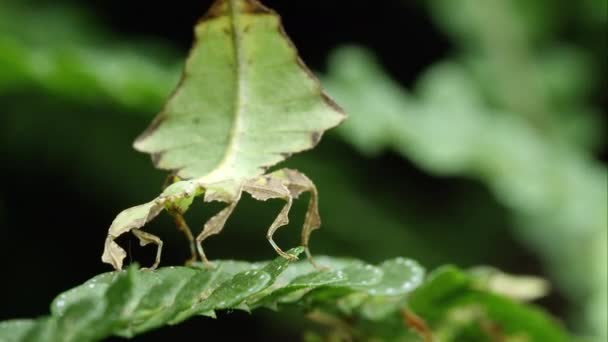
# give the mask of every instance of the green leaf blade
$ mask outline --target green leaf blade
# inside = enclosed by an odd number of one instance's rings
[[[37,321],[33,319],[14,319],[11,320],[0,322],[0,341],[11,342],[15,342],[24,340],[24,337],[34,328],[37,323]]]
[[[403,322],[402,313],[410,309],[428,323],[438,340],[448,340],[456,334],[485,333],[479,329],[479,321],[490,322],[501,328],[506,337],[523,337],[530,341],[568,341],[569,337],[560,325],[539,309],[488,291],[477,280],[476,276],[453,267],[442,267],[423,280],[424,269],[411,259],[397,258],[373,266],[358,260],[326,257],[319,256],[316,261],[329,268],[317,270],[306,261],[292,262],[282,257],[269,262],[251,263],[227,260],[216,262],[213,269],[205,269],[198,265],[194,267],[167,267],[152,271],[138,270],[134,267],[121,271],[99,275],[77,287],[59,295],[52,305],[51,315],[34,320],[19,320],[0,322],[0,341],[97,341],[112,336],[132,337],[163,326],[176,324],[195,316],[214,316],[216,310],[235,309],[248,310],[263,307],[278,309],[282,306],[290,305],[355,324],[356,336],[373,338],[388,334],[409,336],[408,328]],[[473,321],[464,326],[454,316],[455,311],[468,312]],[[293,257],[303,253],[303,247],[288,251]]]

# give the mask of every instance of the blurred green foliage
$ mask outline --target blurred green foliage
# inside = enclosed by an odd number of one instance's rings
[[[540,252],[554,270],[553,274],[567,290],[588,303],[591,317],[605,317],[605,306],[596,304],[605,303],[606,273],[606,169],[565,142],[546,140],[520,116],[488,106],[478,97],[472,81],[457,63],[448,63],[437,65],[420,79],[416,95],[401,92],[378,68],[372,68],[375,62],[359,50],[343,50],[335,56],[334,72],[326,83],[330,91],[341,103],[345,103],[352,118],[343,127],[341,133],[354,142],[366,154],[382,148],[391,148],[410,158],[423,168],[439,175],[458,175],[480,179],[491,188],[499,200],[512,210],[518,234]],[[474,215],[476,209],[472,206],[470,213]],[[591,282],[580,282],[585,277]]]
[[[402,89],[384,73],[370,54],[356,49],[345,49],[337,52],[330,64],[326,85],[339,102],[344,104],[351,117],[342,128],[342,135],[365,153],[370,154],[388,148],[398,151],[428,171],[441,175],[459,175],[478,179],[488,186],[500,201],[512,210],[517,233],[542,255],[558,282],[576,300],[583,303],[588,326],[601,336],[606,336],[608,272],[607,235],[608,186],[605,166],[594,160],[593,152],[604,142],[599,110],[589,105],[590,96],[599,82],[597,70],[605,70],[605,60],[575,45],[551,39],[562,13],[552,13],[549,4],[492,0],[481,3],[477,1],[431,1],[430,6],[438,24],[443,26],[459,45],[456,56],[432,66],[420,77],[412,94]],[[594,24],[605,27],[606,17]]]
[[[329,91],[351,116],[335,134],[329,135],[315,152],[294,157],[287,166],[296,167],[313,178],[320,190],[323,229],[312,237],[312,251],[350,255],[373,261],[406,254],[430,266],[451,262],[467,266],[480,263],[512,266],[514,235],[542,259],[550,272],[551,279],[569,299],[570,321],[578,332],[606,338],[608,269],[607,240],[607,168],[594,157],[605,146],[602,110],[597,105],[600,89],[606,86],[606,2],[601,0],[566,2],[516,0],[461,1],[431,0],[425,3],[436,24],[449,36],[454,47],[451,56],[427,68],[409,91],[393,80],[368,49],[352,47],[338,48],[332,55],[323,80]],[[4,1],[0,6],[0,156],[17,167],[35,168],[41,160],[66,176],[68,184],[114,202],[117,209],[156,195],[162,182],[161,174],[152,172],[147,158],[129,149],[132,140],[152,118],[178,79],[180,54],[161,41],[119,41],[90,16],[71,7],[34,5],[15,1]],[[272,213],[247,202],[225,233],[235,254],[257,241],[264,258],[272,255],[261,240],[261,229],[251,229],[251,222],[270,222]],[[9,193],[0,194],[0,227],[12,222],[11,213],[2,211],[2,204],[11,200]],[[104,233],[109,219],[93,226]],[[210,257],[216,255],[210,242]]]
[[[536,341],[570,341],[571,337],[559,328],[552,324],[552,320],[541,310],[532,306],[527,307],[497,294],[486,291],[478,283],[478,279],[456,268],[448,266],[437,269],[429,277],[423,286],[417,289],[409,299],[409,306],[418,314],[426,318],[431,327],[437,327],[436,338],[442,341],[475,341],[492,340],[492,327],[478,322],[500,322],[499,336],[504,336],[505,340],[529,339]]]

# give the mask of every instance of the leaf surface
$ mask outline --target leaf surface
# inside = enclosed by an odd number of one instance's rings
[[[451,266],[441,267],[425,279],[423,268],[413,260],[402,258],[391,259],[377,265],[370,265],[358,260],[319,256],[316,261],[328,269],[317,270],[307,261],[291,262],[281,256],[270,262],[250,263],[230,260],[216,261],[214,269],[208,270],[198,265],[194,267],[167,267],[152,271],[142,271],[135,267],[99,275],[80,285],[59,295],[51,304],[51,315],[37,319],[0,322],[0,341],[97,341],[112,336],[132,337],[166,325],[173,325],[196,316],[214,317],[217,310],[236,309],[249,311],[262,307],[278,310],[285,305],[295,305],[310,312],[309,317],[330,328],[347,327],[349,336],[361,340],[390,340],[419,341],[403,318],[404,312],[411,312],[429,327],[429,332],[438,340],[487,340],[490,334],[496,338],[518,338],[528,341],[567,341],[571,339],[560,324],[533,305],[517,302],[487,287],[487,275],[479,276],[479,272],[466,272]],[[304,249],[299,247],[287,252],[295,256],[301,254]]]
[[[78,286],[59,295],[51,304],[51,315],[34,320],[14,320],[0,323],[0,341],[47,341],[51,340],[72,341],[96,341],[112,335],[131,337],[167,324],[175,324],[197,315],[214,316],[216,310],[229,309],[241,309],[248,310],[260,307],[275,307],[279,304],[304,303],[314,307],[333,307],[338,300],[354,294],[363,295],[363,300],[342,305],[345,310],[351,311],[374,299],[391,298],[401,298],[409,293],[422,282],[424,270],[412,260],[400,258],[388,261],[378,266],[367,265],[359,261],[324,257],[318,258],[318,262],[331,269],[325,270],[316,270],[306,261],[292,263],[281,256],[270,262],[250,263],[234,261],[217,261],[215,269],[207,270],[201,267],[167,267],[152,271],[144,271],[131,267],[127,270],[101,274]],[[397,287],[402,290],[389,296],[376,291],[388,287]],[[288,252],[296,257],[303,252],[302,246]]]

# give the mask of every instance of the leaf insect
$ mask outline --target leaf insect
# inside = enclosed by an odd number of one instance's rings
[[[172,216],[176,226],[189,240],[192,261],[200,258],[207,267],[211,265],[201,245],[207,238],[221,232],[244,192],[250,194],[255,200],[282,199],[285,204],[267,231],[267,240],[278,254],[288,259],[295,258],[282,250],[273,240],[274,233],[289,222],[288,215],[294,199],[306,192],[311,194],[301,233],[301,242],[311,263],[312,258],[308,247],[311,233],[320,227],[317,190],[313,182],[301,172],[291,169],[281,169],[267,173],[268,168],[284,160],[292,154],[313,148],[319,141],[324,131],[336,126],[345,119],[345,113],[323,91],[318,80],[300,60],[294,47],[285,34],[278,15],[255,0],[217,0],[194,29],[197,40],[187,60],[181,82],[158,116],[134,144],[137,150],[151,154],[155,167],[174,172],[173,182],[154,200],[125,210],[118,215],[109,228],[101,261],[121,270],[126,253],[115,241],[122,234],[132,232],[142,245],[153,244],[157,246],[156,258],[150,269],[155,269],[160,264],[163,241],[158,237],[143,230],[143,226],[165,210]],[[183,215],[198,196],[206,202],[217,201],[226,203],[226,207],[207,220],[200,235],[194,236]]]

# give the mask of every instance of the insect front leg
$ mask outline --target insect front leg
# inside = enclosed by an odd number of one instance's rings
[[[196,238],[196,246],[200,257],[206,268],[210,268],[213,267],[206,256],[202,247],[202,242],[207,238],[213,235],[215,235],[221,232],[228,218],[232,213],[237,204],[238,201],[238,200],[228,204],[228,206],[223,209],[218,213],[212,217],[206,222],[202,231]]]
[[[163,244],[162,240],[158,237],[152,234],[143,231],[139,229],[133,229],[132,231],[135,236],[139,239],[141,247],[151,243],[157,244],[157,251],[155,261],[151,267],[147,268],[141,268],[144,269],[153,270],[157,268],[160,262],[161,255]]]
[[[297,260],[297,257],[284,252],[274,241],[273,236],[277,229],[283,226],[285,226],[289,223],[288,214],[291,208],[293,200],[291,196],[287,196],[285,199],[286,203],[282,209],[269,228],[267,232],[266,238],[277,253],[283,257],[289,260]]]

